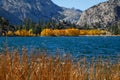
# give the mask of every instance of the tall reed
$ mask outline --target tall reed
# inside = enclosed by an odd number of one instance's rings
[[[96,60],[92,59],[91,62],[87,62],[86,58],[79,59],[81,60],[77,62],[73,62],[69,55],[62,58],[60,56],[56,56],[54,57],[49,55],[49,56],[44,54],[47,54],[43,52],[38,52],[38,54],[31,52],[31,54],[28,54],[27,50],[23,49],[22,51],[22,55],[21,56],[18,50],[11,51],[13,52],[7,51],[0,54],[0,80],[120,80],[120,64],[119,60],[118,62],[114,64],[110,62],[105,62],[100,59],[101,60]]]

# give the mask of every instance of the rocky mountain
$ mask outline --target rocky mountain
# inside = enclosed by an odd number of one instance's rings
[[[105,29],[109,28],[107,27],[110,26],[119,21],[120,19],[120,0],[111,0],[104,2],[94,6],[86,10],[82,13],[80,18],[78,22],[76,23],[82,27],[87,25],[88,26],[90,27],[88,28],[97,28],[95,27]]]
[[[16,24],[16,22],[19,24],[23,22],[26,18],[28,18],[35,22],[38,22],[40,20],[49,20],[53,18],[60,20],[64,20],[68,21],[77,22],[80,16],[81,13],[82,12],[74,9],[69,9],[61,7],[60,7],[55,4],[50,0],[0,0],[0,16],[5,16],[12,24]],[[71,15],[72,13],[72,17]]]
[[[67,8],[63,8],[62,15],[65,17],[61,20],[69,21],[75,23],[79,20],[80,14],[81,16],[82,11],[72,8],[71,9]]]
[[[3,10],[5,9],[0,8],[0,16],[1,16],[8,20],[9,21],[14,24],[18,24],[23,21],[20,20],[20,19],[7,11]]]

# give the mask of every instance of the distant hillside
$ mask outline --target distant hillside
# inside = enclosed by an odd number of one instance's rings
[[[2,16],[6,18],[11,22],[9,23],[16,24],[21,23],[21,21],[23,21],[27,18],[31,19],[32,21],[37,22],[40,20],[42,20],[46,21],[55,18],[53,19],[60,20],[64,20],[73,22],[77,22],[78,21],[81,14],[81,11],[79,10],[64,8],[60,7],[55,4],[50,0],[1,0],[0,3],[0,16]],[[72,17],[71,15],[72,13]]]

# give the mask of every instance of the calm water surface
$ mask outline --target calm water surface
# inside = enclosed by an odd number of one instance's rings
[[[44,49],[48,51],[48,52],[52,54],[56,53],[56,51],[62,54],[70,53],[72,55],[76,57],[83,56],[89,56],[87,57],[94,56],[103,56],[108,57],[106,56],[115,57],[119,57],[120,53],[120,37],[116,37],[114,36],[110,37],[110,36],[105,37],[97,36],[83,36],[79,37],[6,37],[8,38],[4,37],[0,37],[0,49],[1,51],[3,47],[5,47],[6,42],[9,48],[10,49],[15,48],[19,48],[20,50],[23,46],[26,47],[29,51],[32,48]]]

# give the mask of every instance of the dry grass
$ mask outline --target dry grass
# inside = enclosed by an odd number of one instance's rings
[[[87,62],[85,58],[81,59],[78,63],[77,61],[76,63],[71,60],[69,56],[65,56],[64,58],[60,58],[59,56],[53,57],[45,55],[43,54],[45,53],[38,53],[36,56],[32,51],[30,56],[28,56],[28,52],[25,50],[22,51],[22,55],[19,55],[19,53],[17,50],[13,50],[15,51],[9,52],[10,51],[5,52],[0,55],[0,80],[120,80],[120,64],[119,62],[115,64],[111,64],[110,62],[106,62],[98,61],[98,59],[95,63],[94,59],[91,61],[90,66]]]

